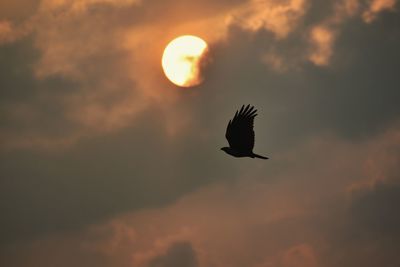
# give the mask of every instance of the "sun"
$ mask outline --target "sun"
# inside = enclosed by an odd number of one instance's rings
[[[176,85],[182,87],[191,87],[200,84],[203,80],[201,72],[201,61],[207,50],[207,43],[199,37],[191,35],[184,35],[173,40],[166,46],[162,58],[162,67],[167,78]]]

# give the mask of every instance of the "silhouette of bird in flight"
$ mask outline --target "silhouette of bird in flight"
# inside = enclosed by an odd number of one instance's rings
[[[254,120],[257,110],[253,106],[247,105],[245,108],[244,104],[238,112],[237,110],[233,119],[229,121],[226,131],[226,138],[229,144],[229,147],[223,147],[220,149],[226,152],[226,153],[235,157],[249,157],[254,158],[269,159],[266,157],[253,153],[253,151],[255,140],[255,134],[253,128],[254,124]]]

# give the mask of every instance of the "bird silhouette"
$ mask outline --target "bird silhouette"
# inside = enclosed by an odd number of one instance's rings
[[[232,156],[237,157],[247,157],[265,159],[269,158],[253,153],[254,144],[255,142],[254,123],[254,119],[257,115],[257,111],[253,106],[247,105],[245,108],[244,104],[239,111],[236,111],[234,118],[230,120],[227,127],[225,136],[229,143],[229,147],[223,147],[220,149]]]

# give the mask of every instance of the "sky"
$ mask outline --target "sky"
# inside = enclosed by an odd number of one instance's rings
[[[398,0],[198,0],[1,0],[0,8],[0,265],[10,267],[273,267],[400,267],[400,214],[398,208],[400,201],[400,13]],[[161,67],[161,58],[164,48],[172,39],[185,34],[197,35],[209,44],[203,84],[181,89],[167,80]],[[219,149],[227,144],[225,133],[227,122],[243,104],[252,104],[259,110],[255,122],[256,139],[254,152],[268,156],[269,160],[231,157]]]

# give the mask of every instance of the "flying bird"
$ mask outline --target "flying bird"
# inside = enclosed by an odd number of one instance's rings
[[[247,105],[245,108],[244,104],[239,111],[236,111],[234,118],[230,120],[227,127],[225,136],[229,143],[229,147],[223,147],[220,149],[226,152],[226,153],[235,157],[247,157],[256,158],[267,159],[269,158],[253,153],[253,151],[255,140],[255,135],[253,127],[254,125],[254,119],[257,114],[257,110],[253,106]]]

